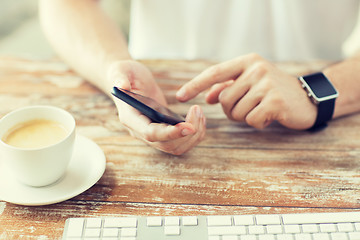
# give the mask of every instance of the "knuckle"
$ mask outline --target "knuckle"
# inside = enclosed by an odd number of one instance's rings
[[[235,120],[236,121],[243,122],[245,120],[243,114],[239,111],[232,111],[231,114],[231,119]]]
[[[218,98],[223,108],[223,109],[227,109],[229,104],[230,104],[231,100],[228,96],[225,91],[222,91],[219,96]]]
[[[249,125],[255,127],[254,125],[255,123],[254,118],[248,115],[245,117],[245,122]]]
[[[225,115],[231,120],[235,120],[232,115],[231,109],[228,109],[230,108],[226,105],[223,105],[222,103],[222,108]]]
[[[260,61],[264,59],[257,53],[253,53],[255,52],[251,53],[250,52],[247,56],[246,54],[246,57],[254,61]]]
[[[250,66],[246,74],[246,78],[248,79],[252,79],[252,82],[262,82],[272,80],[274,80],[270,78],[271,65],[268,62],[264,61],[257,61]]]
[[[257,61],[253,66],[253,70],[257,73],[261,74],[259,75],[263,75],[268,72],[269,72],[270,68],[270,64],[266,61],[264,61],[260,60],[262,61]]]
[[[260,121],[256,119],[256,116],[252,115],[247,115],[245,119],[245,122],[249,125],[253,127],[258,129],[262,129],[264,128],[264,124]]]
[[[261,78],[258,83],[257,83],[253,93],[256,100],[260,100],[263,98],[274,95],[278,94],[278,87],[276,83],[273,79],[268,77],[263,77],[265,78]]]
[[[271,95],[271,96],[268,101],[269,101],[269,105],[275,107],[277,109],[286,109],[286,103],[287,101],[282,96],[279,92],[274,90]]]
[[[264,78],[262,81],[262,87],[267,90],[274,89],[274,88],[276,85],[275,81],[271,78]]]
[[[222,72],[221,67],[220,65],[214,65],[210,67],[204,71],[204,74],[210,78],[213,79],[218,79],[221,73]]]

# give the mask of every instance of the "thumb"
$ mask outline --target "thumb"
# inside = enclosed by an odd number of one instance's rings
[[[116,88],[121,88],[130,91],[131,89],[131,84],[129,80],[126,75],[120,72],[116,72],[118,73],[112,75],[111,78],[112,78],[113,86],[118,87]]]
[[[116,65],[118,64],[112,64],[109,68],[107,72],[107,78],[108,80],[113,86],[127,90],[131,91],[131,83],[127,75],[128,74],[126,74],[119,70],[119,66]]]
[[[122,77],[118,77],[113,80],[115,80],[114,85],[116,87],[121,88],[126,90],[131,91],[131,84],[129,80],[128,79],[128,78],[121,76]]]

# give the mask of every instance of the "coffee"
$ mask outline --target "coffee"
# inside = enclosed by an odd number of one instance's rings
[[[36,119],[32,120],[18,124],[9,130],[3,137],[2,141],[9,145],[16,147],[29,149],[45,147],[56,143],[62,140],[67,136],[68,132],[61,124],[55,121],[44,119]]]

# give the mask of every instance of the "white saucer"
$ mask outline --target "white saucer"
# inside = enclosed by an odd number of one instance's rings
[[[8,174],[4,167],[0,166],[0,200],[21,205],[33,206],[53,204],[64,201],[78,195],[93,186],[101,177],[105,171],[106,159],[104,154],[100,147],[91,140],[81,135],[76,135],[73,157],[65,174],[59,181],[51,185],[43,187],[33,187],[22,184]]]

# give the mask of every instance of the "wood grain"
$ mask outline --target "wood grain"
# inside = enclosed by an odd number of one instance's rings
[[[171,108],[181,114],[185,114],[192,103],[201,105],[207,117],[207,137],[195,149],[180,157],[163,153],[151,148],[144,143],[130,136],[119,123],[115,106],[109,98],[73,72],[64,64],[57,60],[35,60],[0,57],[0,117],[17,108],[28,105],[41,104],[48,104],[64,108],[73,114],[77,123],[77,132],[95,141],[105,153],[107,159],[106,172],[96,185],[78,196],[61,203],[45,206],[33,207],[21,206],[0,201],[0,239],[57,239],[61,238],[65,220],[70,217],[147,215],[192,215],[269,213],[352,211],[360,209],[360,136],[360,115],[347,116],[331,122],[327,129],[317,133],[289,130],[275,124],[263,130],[259,130],[227,120],[218,105],[206,105],[202,94],[188,103],[176,103],[175,92],[184,83],[214,63],[203,61],[174,61],[152,60],[143,61],[151,70],[165,92]],[[295,75],[307,73],[321,68],[329,63],[313,62],[308,64],[292,63],[277,63],[279,67]]]

